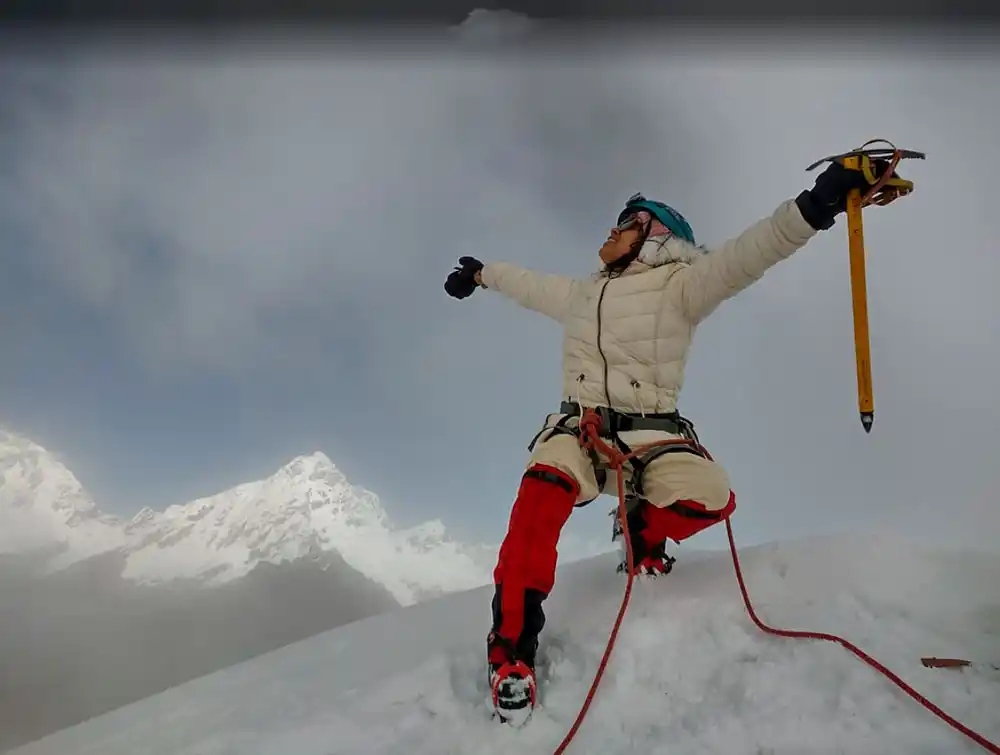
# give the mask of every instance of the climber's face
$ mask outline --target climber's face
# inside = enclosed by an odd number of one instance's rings
[[[609,264],[628,253],[639,238],[642,230],[637,216],[632,216],[624,220],[619,226],[612,228],[608,237],[599,251],[599,255],[604,264]]]

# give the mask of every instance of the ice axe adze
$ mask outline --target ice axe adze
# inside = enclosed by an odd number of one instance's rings
[[[846,211],[848,223],[849,249],[859,406],[861,421],[866,432],[870,433],[874,418],[874,411],[868,321],[862,208],[870,204],[885,205],[913,191],[913,183],[899,177],[894,170],[902,159],[910,158],[925,159],[926,155],[921,152],[899,149],[885,139],[874,139],[849,152],[824,158],[810,165],[806,170],[810,171],[825,162],[837,162],[848,169],[861,171],[870,185],[865,195],[857,188],[848,194]],[[888,147],[874,148],[869,145],[883,143]]]

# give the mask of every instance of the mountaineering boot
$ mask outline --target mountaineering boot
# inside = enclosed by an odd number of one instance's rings
[[[544,623],[544,615],[540,605],[544,597],[538,590],[527,590],[524,597],[525,617],[522,630],[516,643],[491,630],[487,638],[488,676],[494,713],[501,721],[519,727],[525,723],[532,713],[536,700],[537,681],[535,675],[535,660],[538,644],[538,635]],[[501,608],[502,604],[502,587],[497,585],[492,605],[495,628],[503,623]]]
[[[654,577],[667,574],[671,572],[673,566],[677,559],[668,555],[665,549],[665,541],[662,541],[650,547],[648,552],[640,558],[636,560],[636,573],[641,575]],[[624,560],[622,566],[624,569]]]
[[[533,667],[523,660],[496,660],[497,656],[491,652],[489,667],[489,681],[491,692],[491,699],[495,715],[503,722],[519,727],[526,723],[536,704],[537,684]],[[492,632],[488,643],[495,639]]]
[[[576,481],[560,469],[536,463],[525,472],[511,513],[507,533],[501,545],[494,574],[495,591],[492,603],[493,623],[487,639],[487,650],[492,701],[496,715],[503,721],[517,725],[523,724],[530,715],[536,700],[535,658],[539,636],[545,621],[542,604],[554,585],[558,542],[562,528],[570,516],[579,491]]]
[[[645,509],[652,506],[643,499],[628,513],[627,522],[636,574],[653,577],[670,573],[677,559],[666,554],[665,539],[653,542],[649,542],[644,534],[646,528]],[[619,564],[616,571],[620,573],[627,572],[628,567],[626,545],[617,509],[610,511],[614,519],[612,540],[619,542]]]
[[[665,542],[668,538],[679,543],[712,525],[727,519],[735,509],[735,495],[731,490],[729,500],[723,509],[714,511],[695,501],[679,500],[666,507],[657,507],[643,499],[628,512],[627,524],[637,572],[643,573],[668,574],[676,560],[665,553]],[[613,540],[620,538],[621,562],[617,571],[627,571],[624,539],[615,509],[611,512],[615,519],[615,527],[613,531]]]

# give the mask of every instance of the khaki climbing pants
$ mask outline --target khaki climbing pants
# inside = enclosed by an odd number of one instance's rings
[[[643,497],[656,507],[663,508],[681,500],[699,502],[707,511],[720,511],[729,505],[731,492],[728,476],[723,468],[716,462],[692,453],[665,453],[654,458],[646,467],[642,476]],[[592,500],[602,493],[617,496],[617,472],[609,468],[603,489],[599,488],[591,457],[587,449],[582,447],[576,435],[545,430],[539,435],[527,465],[544,464],[561,470],[576,480],[580,488],[576,503],[581,504]],[[665,432],[642,430],[621,433],[620,438],[632,449],[651,442],[683,437]],[[578,421],[574,418],[566,423],[569,429],[576,429]],[[549,416],[546,426],[550,428],[554,420],[564,415]],[[626,484],[631,476],[630,465],[625,465]]]

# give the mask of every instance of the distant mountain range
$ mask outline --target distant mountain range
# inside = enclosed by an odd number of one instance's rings
[[[192,679],[341,625],[441,595],[490,583],[497,546],[457,544],[437,519],[408,529],[395,529],[374,493],[352,485],[321,452],[293,459],[269,477],[162,511],[143,509],[130,520],[104,514],[76,478],[54,454],[23,436],[0,430],[0,752]],[[561,562],[593,554],[603,546],[568,539],[560,551]],[[483,631],[488,630],[489,606],[483,604]],[[331,666],[316,673],[336,673]]]
[[[32,554],[41,559],[43,571],[53,573],[99,554],[118,552],[124,556],[123,578],[133,582],[151,585],[177,579],[197,580],[211,587],[245,576],[260,563],[280,564],[304,558],[319,560],[332,551],[340,555],[347,564],[387,589],[401,605],[488,583],[496,552],[495,546],[465,546],[450,539],[440,521],[434,520],[409,529],[394,529],[374,493],[350,484],[340,470],[322,453],[296,457],[269,477],[159,512],[146,508],[127,521],[103,513],[73,474],[50,452],[26,438],[0,430],[0,554]]]

